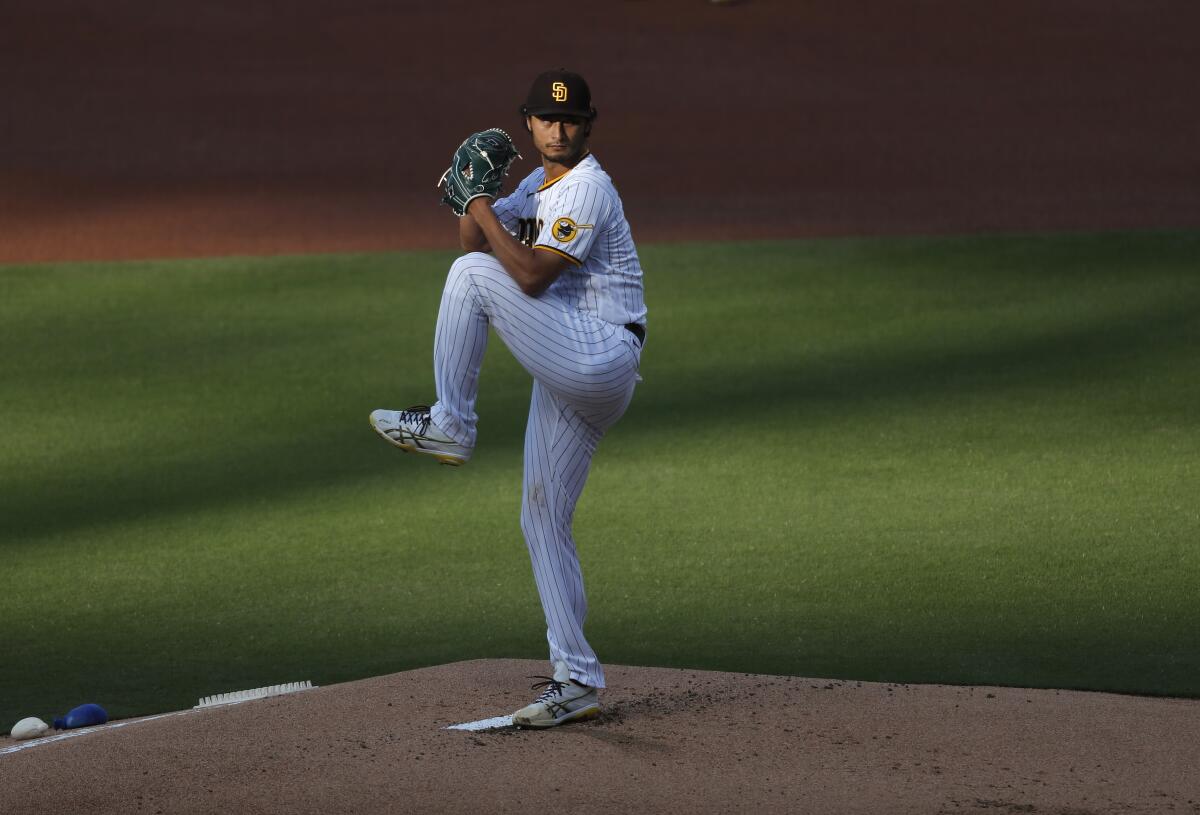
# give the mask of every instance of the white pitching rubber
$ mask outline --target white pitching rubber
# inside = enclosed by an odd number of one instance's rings
[[[201,698],[198,704],[192,709],[197,709],[238,703],[258,699],[282,695],[313,688],[311,681],[303,681],[220,694]]]
[[[475,731],[513,727],[513,715],[506,715],[473,722],[451,725],[444,728],[445,729]]]
[[[27,717],[16,723],[12,729],[11,736],[14,739],[31,739],[46,733],[49,729],[48,724],[37,717]]]

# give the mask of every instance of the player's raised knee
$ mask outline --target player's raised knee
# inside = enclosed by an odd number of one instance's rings
[[[481,275],[488,277],[494,277],[498,275],[506,275],[499,261],[492,255],[480,252],[470,252],[456,259],[452,264],[448,273],[447,280],[448,285],[460,283],[469,283],[471,277],[477,277]]]

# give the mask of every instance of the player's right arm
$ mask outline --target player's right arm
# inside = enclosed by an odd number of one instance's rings
[[[469,212],[459,219],[459,236],[462,249],[467,252],[479,252],[490,253],[492,249],[478,223]]]
[[[519,222],[521,213],[521,203],[527,199],[528,176],[517,187],[511,194],[494,202],[492,208],[497,218],[508,233],[514,232]],[[490,253],[494,251],[477,219],[468,212],[459,219],[459,235],[461,247],[468,252],[483,252]]]
[[[516,239],[506,228],[494,211],[490,201],[481,195],[468,203],[468,214],[473,215],[485,238],[493,248],[493,254],[524,294],[536,298],[553,283],[570,262],[579,263],[559,253],[527,247]]]

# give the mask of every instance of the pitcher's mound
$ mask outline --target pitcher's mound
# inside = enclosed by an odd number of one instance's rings
[[[549,672],[545,662],[478,659],[141,722],[0,755],[0,812],[206,813],[591,812],[1033,813],[1200,812],[1200,701],[1047,690],[900,685],[609,665],[602,717],[546,731],[452,730],[447,726],[505,716],[532,700],[529,676]]]

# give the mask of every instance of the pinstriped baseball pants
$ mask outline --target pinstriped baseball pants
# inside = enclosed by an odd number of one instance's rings
[[[638,378],[640,347],[627,330],[576,309],[549,291],[535,298],[525,295],[493,256],[473,252],[458,259],[450,269],[442,296],[434,342],[435,379],[438,399],[431,412],[434,423],[458,442],[473,446],[476,438],[475,398],[490,325],[534,381],[525,441],[521,522],[545,616],[551,661],[566,661],[573,679],[595,687],[605,687],[603,669],[583,633],[587,604],[572,529],[573,512],[586,481],[592,456],[603,433],[621,417],[630,401]]]

